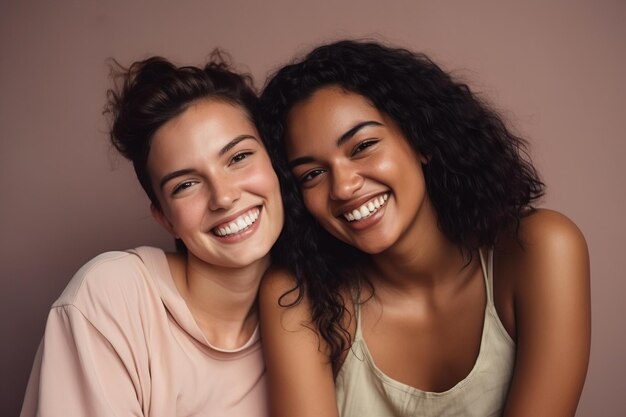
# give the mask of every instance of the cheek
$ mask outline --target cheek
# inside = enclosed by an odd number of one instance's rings
[[[385,156],[383,156],[378,158],[368,161],[368,169],[375,170],[373,171],[386,176],[390,176],[400,174],[398,173],[403,169],[399,166],[402,165],[398,163],[398,158],[392,158]]]
[[[279,233],[283,226],[284,222],[284,211],[278,178],[268,159],[268,164],[260,164],[253,167],[247,171],[243,179],[242,188],[255,195],[262,198],[267,205],[271,229],[275,232],[274,239],[278,238]]]
[[[317,219],[320,214],[321,203],[321,199],[319,193],[317,193],[313,190],[307,190],[302,192],[303,200],[306,209]]]
[[[318,184],[316,187],[303,191],[303,200],[305,207],[318,223],[324,225],[330,224],[334,217],[328,208],[327,204],[328,198],[328,193],[322,184]]]
[[[167,208],[163,208],[166,216],[170,221],[176,231],[180,232],[197,227],[202,220],[207,210],[206,204],[207,198],[202,196],[196,195],[171,203]]]
[[[280,198],[280,189],[277,176],[269,162],[265,164],[259,164],[252,166],[243,174],[242,183],[245,187],[256,193],[262,194],[268,197],[277,196]]]
[[[408,183],[417,186],[416,181],[420,183],[423,182],[423,177],[421,161],[419,159],[409,148],[403,152],[395,152],[393,158],[387,156],[373,162],[373,165],[376,167],[377,171],[388,178],[393,178],[397,179],[402,183]]]

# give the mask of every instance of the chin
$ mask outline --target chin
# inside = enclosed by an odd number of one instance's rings
[[[361,251],[370,255],[376,255],[381,253],[388,249],[388,247],[386,246],[377,245],[373,246],[354,246]]]
[[[269,259],[269,253],[264,254],[266,255],[261,256],[241,257],[237,257],[229,259],[224,258],[219,262],[213,263],[225,268],[242,269],[250,266],[265,259]]]
[[[250,266],[269,257],[270,245],[258,244],[256,246],[252,245],[246,245],[246,247],[241,247],[237,249],[233,248],[229,250],[203,254],[197,253],[193,256],[208,264],[223,268],[229,268],[238,269]]]
[[[359,242],[352,239],[346,239],[342,236],[343,237],[334,236],[339,240],[348,245],[362,252],[366,253],[370,255],[375,255],[385,251],[390,246],[378,241]]]
[[[386,251],[393,245],[394,240],[386,236],[374,233],[367,237],[361,236],[357,239],[344,240],[344,242],[348,244],[361,251],[370,255],[376,255]]]

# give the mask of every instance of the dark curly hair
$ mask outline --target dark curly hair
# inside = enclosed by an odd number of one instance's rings
[[[303,58],[277,71],[268,82],[261,96],[260,129],[266,140],[281,182],[286,213],[285,227],[278,248],[289,248],[284,261],[296,277],[297,301],[292,304],[282,305],[287,307],[299,302],[305,294],[311,300],[312,324],[330,346],[330,358],[335,370],[342,353],[351,343],[347,325],[350,319],[342,294],[355,289],[363,281],[355,271],[369,259],[366,255],[334,238],[321,228],[304,207],[298,185],[288,168],[285,141],[287,117],[294,105],[308,98],[321,87],[334,86],[365,97],[380,111],[389,116],[396,122],[415,151],[427,156],[428,162],[423,167],[427,192],[436,211],[440,230],[470,258],[479,247],[492,246],[505,228],[518,227],[520,219],[543,194],[544,187],[531,163],[526,150],[526,142],[509,131],[498,114],[472,92],[466,84],[457,81],[424,55],[371,42],[346,40],[318,47]]]
[[[137,178],[154,207],[160,210],[160,205],[152,186],[147,167],[147,162],[154,133],[164,124],[184,112],[190,105],[198,100],[207,98],[225,101],[240,106],[256,124],[258,113],[258,98],[249,75],[236,73],[231,70],[225,54],[219,50],[214,50],[204,68],[186,66],[178,67],[166,59],[156,56],[140,61],[135,62],[127,69],[115,62],[112,67],[112,77],[116,86],[107,91],[107,104],[104,112],[111,115],[110,140],[115,148],[125,157],[132,162]],[[176,248],[184,252],[185,248],[181,240],[176,240]]]

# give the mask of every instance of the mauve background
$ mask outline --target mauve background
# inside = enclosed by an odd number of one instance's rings
[[[623,240],[626,233],[624,171],[620,164],[626,155],[624,128],[626,93],[626,2],[620,0],[556,1],[424,1],[320,0],[304,2],[291,0],[153,1],[38,1],[0,0],[0,229],[2,233],[0,306],[1,372],[0,401],[3,416],[17,415],[34,354],[42,334],[48,308],[80,265],[100,252],[148,244],[171,248],[171,241],[149,216],[148,204],[127,163],[112,153],[106,137],[106,120],[101,114],[109,81],[106,59],[112,57],[125,64],[157,53],[182,64],[202,64],[212,48],[222,46],[255,77],[260,87],[269,71],[321,41],[347,37],[372,37],[429,53],[438,63],[459,75],[501,109],[515,130],[530,140],[535,162],[549,188],[543,205],[565,212],[579,225],[587,237],[592,261],[593,339],[589,373],[577,416],[626,416],[624,393],[626,368],[626,334],[623,323],[626,312],[625,258]]]

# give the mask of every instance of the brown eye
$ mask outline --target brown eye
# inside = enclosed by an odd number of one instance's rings
[[[185,181],[175,187],[172,192],[172,195],[178,194],[178,193],[183,191],[189,188],[197,183],[197,181]]]
[[[242,161],[242,160],[246,159],[254,153],[250,151],[246,151],[244,152],[240,152],[233,156],[233,158],[231,158],[230,165],[235,164]]]
[[[378,142],[378,140],[368,139],[357,144],[353,150],[352,155],[355,155],[374,145]]]
[[[305,173],[305,174],[300,177],[300,183],[305,183],[313,180],[320,175],[322,175],[325,171],[321,169],[315,169]]]

